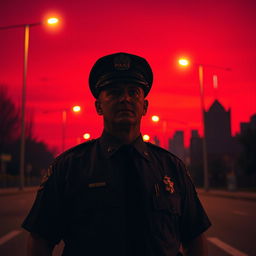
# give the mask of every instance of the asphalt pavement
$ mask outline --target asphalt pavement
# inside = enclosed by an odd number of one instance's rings
[[[254,241],[256,236],[255,216],[256,206],[256,193],[226,191],[222,190],[210,190],[206,192],[202,189],[198,189],[199,197],[212,223],[212,227],[206,233],[209,251],[209,256],[256,256],[256,249]],[[0,203],[1,207],[0,216],[0,255],[13,255],[26,256],[26,244],[28,233],[20,227],[22,222],[27,214],[34,200],[35,194],[37,187],[27,187],[22,190],[16,188],[0,189]],[[63,243],[57,246],[54,252],[53,256],[60,256],[63,248]],[[243,199],[241,200],[233,200],[235,199]]]
[[[223,197],[237,199],[249,200],[256,201],[256,192],[247,192],[236,190],[237,191],[233,191],[214,189],[210,189],[207,191],[201,188],[197,188],[197,191],[199,195],[219,197]],[[5,195],[12,195],[26,193],[34,192],[39,188],[37,187],[24,187],[23,189],[15,188],[0,188],[0,196]]]

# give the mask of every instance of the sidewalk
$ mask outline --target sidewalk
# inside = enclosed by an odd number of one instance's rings
[[[22,190],[21,190],[18,188],[0,188],[0,196],[14,195],[28,193],[37,192],[35,191],[39,188],[37,187],[26,187]]]
[[[251,192],[237,191],[229,191],[223,190],[211,189],[208,191],[203,191],[205,190],[201,188],[197,188],[197,191],[199,195],[210,196],[224,197],[228,198],[239,199],[247,200],[256,201],[256,193]]]

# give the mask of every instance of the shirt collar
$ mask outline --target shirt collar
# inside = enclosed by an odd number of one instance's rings
[[[119,139],[113,136],[104,130],[100,138],[100,146],[104,156],[108,159],[109,158],[116,153],[123,144]],[[136,140],[132,143],[131,144],[142,157],[148,160],[150,160],[147,144],[143,141],[141,134],[136,139]]]

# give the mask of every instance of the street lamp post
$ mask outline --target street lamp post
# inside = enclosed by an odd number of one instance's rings
[[[30,27],[35,26],[41,25],[44,23],[42,22],[36,22],[38,23],[25,24],[21,24],[8,26],[0,27],[0,30],[10,29],[22,27],[24,28],[24,41],[23,62],[23,78],[22,91],[21,112],[21,131],[20,152],[20,182],[19,187],[21,191],[24,187],[24,179],[25,159],[25,143],[26,133],[25,135],[26,126],[25,128],[26,122],[26,115],[25,117],[26,109],[26,95],[27,75],[28,59],[29,43],[29,39]],[[58,19],[56,18],[49,18],[46,22],[50,25],[58,23]]]
[[[207,191],[209,190],[209,179],[208,162],[207,151],[206,140],[205,121],[205,112],[204,93],[204,88],[203,77],[204,67],[209,67],[226,70],[227,71],[231,71],[231,69],[230,68],[226,68],[213,65],[207,65],[197,64],[198,66],[199,83],[200,89],[201,113],[202,111],[202,128],[203,132],[202,141],[203,161],[204,179],[204,190]],[[185,58],[182,58],[178,61],[181,66],[187,66],[190,64],[189,60]]]
[[[26,98],[26,88],[28,59],[29,39],[29,25],[25,25],[24,30],[24,50],[23,69],[23,78],[22,95],[21,114],[21,133],[20,152],[20,189],[22,190],[24,186],[24,178],[25,158],[25,118]]]
[[[62,152],[64,152],[66,145],[66,131],[67,117],[67,113],[69,109],[63,109],[62,112]],[[76,113],[81,111],[81,107],[77,105],[75,106],[73,106],[72,109],[73,112],[77,112]]]
[[[205,130],[205,110],[204,95],[203,76],[203,65],[199,63],[198,68],[199,79],[200,93],[201,108],[202,122],[202,131],[203,129],[202,141],[203,161],[204,181],[204,187],[205,191],[208,191],[209,189],[208,168],[207,149],[206,145]],[[179,64],[182,66],[187,66],[189,65],[189,61],[187,59],[181,58],[183,59],[179,59]]]
[[[162,136],[163,136],[162,140],[163,140],[162,144],[163,148],[167,148],[166,149],[168,148],[168,144],[166,147],[166,141],[165,143],[166,138],[167,126],[167,121],[165,120],[161,120],[162,122]],[[153,115],[151,118],[152,121],[156,123],[160,122],[160,117],[156,115]]]
[[[73,111],[73,112],[77,113],[81,111],[81,107],[77,105],[76,105],[72,107],[72,109],[67,108],[54,110],[46,110],[42,112],[44,113],[48,113],[57,112],[61,113],[62,117],[62,126],[61,143],[61,149],[63,153],[66,147],[66,139],[67,121],[67,116],[69,111]]]

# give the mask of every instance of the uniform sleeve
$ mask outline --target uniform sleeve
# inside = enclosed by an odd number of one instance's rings
[[[62,219],[61,208],[62,200],[60,184],[59,178],[54,167],[51,166],[48,171],[41,184],[37,193],[36,198],[32,207],[28,215],[21,226],[28,231],[39,235],[53,244],[57,244],[61,239],[62,233],[61,229],[62,225]]]
[[[188,172],[184,166],[181,166],[183,173],[184,184],[183,197],[181,227],[181,242],[187,242],[195,238],[208,229],[212,225],[199,199],[194,185]]]

